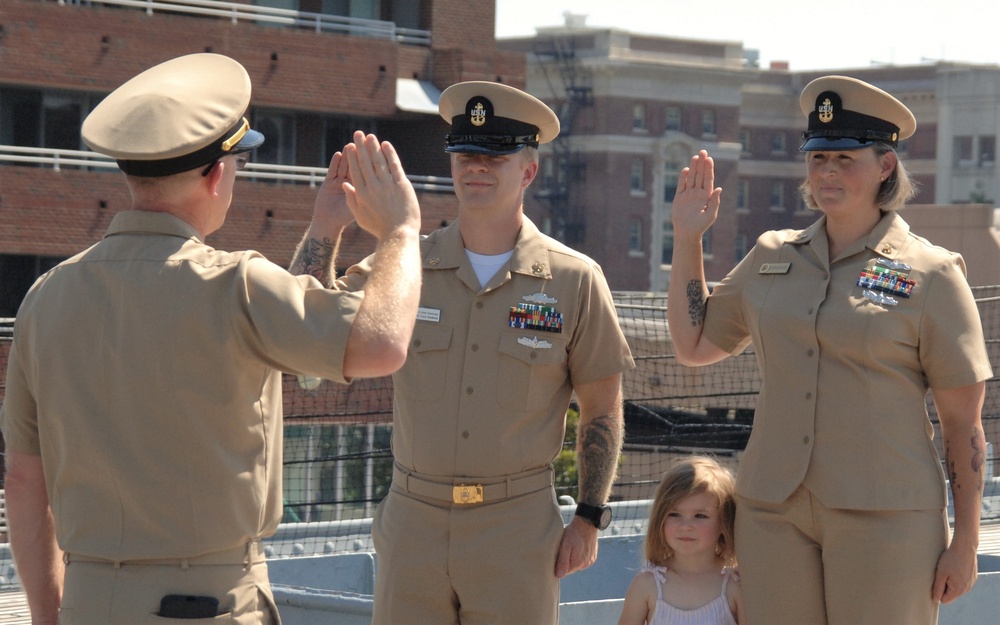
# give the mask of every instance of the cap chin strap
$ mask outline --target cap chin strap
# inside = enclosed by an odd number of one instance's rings
[[[537,148],[539,144],[537,134],[516,136],[506,135],[460,135],[450,133],[446,135],[446,141],[449,146],[463,144],[488,145],[507,146],[526,145]]]

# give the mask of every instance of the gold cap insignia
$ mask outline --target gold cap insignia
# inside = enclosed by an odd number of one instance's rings
[[[470,112],[470,120],[473,125],[478,127],[483,125],[486,123],[487,119],[486,109],[481,102],[477,102]]]
[[[834,108],[830,99],[826,98],[817,108],[818,118],[822,123],[828,123],[832,121],[834,117]]]

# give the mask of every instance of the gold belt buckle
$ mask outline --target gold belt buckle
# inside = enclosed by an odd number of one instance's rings
[[[453,487],[453,503],[458,504],[471,504],[483,502],[483,488],[481,484],[474,484],[472,485],[457,485]]]

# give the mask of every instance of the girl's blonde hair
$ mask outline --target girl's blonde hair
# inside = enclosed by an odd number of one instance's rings
[[[705,456],[694,456],[675,465],[664,474],[658,487],[651,509],[644,547],[644,558],[655,565],[662,566],[673,554],[665,538],[663,528],[668,513],[685,497],[706,493],[713,495],[718,502],[719,508],[720,533],[717,552],[726,565],[735,565],[734,539],[735,505],[735,483],[732,473],[712,458]]]

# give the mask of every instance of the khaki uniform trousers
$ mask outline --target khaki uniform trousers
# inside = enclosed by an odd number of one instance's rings
[[[869,511],[827,508],[801,485],[785,502],[774,504],[737,497],[735,543],[743,598],[749,625],[932,625],[937,623],[939,605],[930,598],[937,562],[947,545],[949,528],[944,510]]]
[[[153,560],[116,563],[112,561],[67,554],[64,592],[58,621],[60,625],[162,625],[167,622],[207,622],[238,625],[280,625],[280,620],[270,587],[267,568],[262,548],[258,542],[231,551],[221,552],[184,560]],[[170,594],[209,596],[219,599],[219,616],[201,619],[172,619],[157,615],[162,597]]]
[[[373,540],[378,560],[372,625],[556,625],[558,619],[559,581],[554,572],[564,526],[552,486],[494,503],[458,505],[402,492],[395,480],[389,494],[379,505],[373,521]]]

